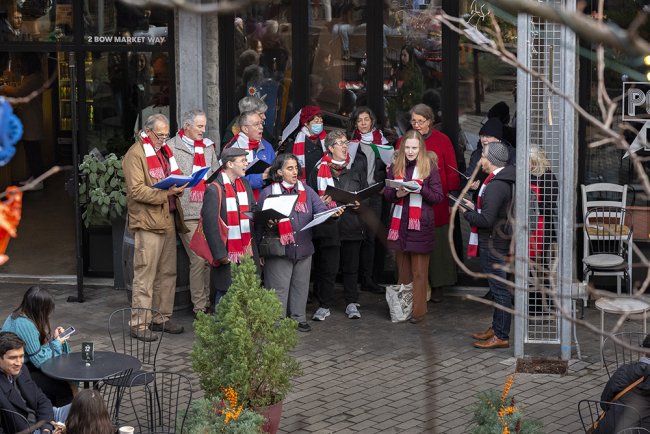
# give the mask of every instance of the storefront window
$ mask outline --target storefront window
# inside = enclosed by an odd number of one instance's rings
[[[169,60],[167,53],[151,52],[88,52],[85,63],[88,140],[89,149],[94,147],[106,152],[114,152],[121,156],[133,142],[134,134],[142,128],[142,124],[151,114],[160,113],[170,116]]]
[[[99,1],[87,2],[84,12],[85,30],[84,35],[86,43],[131,44],[161,45],[167,42],[169,13],[164,9],[155,9],[128,5],[116,0],[101,0]]]
[[[336,117],[328,116],[325,122],[331,125],[346,121],[348,117],[357,105],[365,105],[366,95],[367,41],[367,26],[364,14],[366,1],[325,2],[315,0],[310,3],[310,59],[311,69],[309,77],[309,104],[320,106],[326,114],[343,116],[338,123]]]
[[[3,0],[0,4],[0,41],[7,42],[39,41],[50,42],[72,42],[73,15],[71,1],[62,1],[56,2],[41,0]]]
[[[266,114],[265,129],[274,137],[288,121],[293,113],[291,105],[291,62],[292,58],[291,47],[291,5],[281,0],[273,0],[261,5],[252,6],[235,18],[235,72],[236,80],[235,97],[236,101],[247,95],[256,95],[263,99],[268,107]]]

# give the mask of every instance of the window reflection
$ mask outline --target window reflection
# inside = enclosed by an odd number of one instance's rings
[[[255,5],[250,7],[234,19],[235,35],[235,53],[236,59],[235,72],[237,85],[235,89],[235,97],[237,101],[246,96],[251,95],[261,97],[268,106],[265,123],[265,138],[276,137],[281,129],[289,120],[293,114],[293,108],[291,102],[291,25],[290,21],[291,5],[281,0],[272,0],[263,5]],[[237,128],[232,121],[228,128]],[[271,140],[272,144],[276,145],[275,140]],[[228,133],[223,137],[231,137]]]
[[[156,45],[167,43],[168,27],[168,12],[161,8],[156,9],[145,7],[134,6],[113,0],[102,0],[87,3],[84,15],[85,33],[85,42],[90,43],[139,44]]]
[[[59,1],[54,4],[50,1],[34,0],[2,0],[0,4],[0,41],[36,41],[59,42],[68,42],[72,40],[72,1]]]

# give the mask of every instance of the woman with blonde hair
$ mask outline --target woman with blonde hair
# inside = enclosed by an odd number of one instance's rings
[[[433,205],[442,201],[444,197],[436,161],[432,161],[427,152],[423,138],[416,130],[410,130],[402,137],[401,145],[387,174],[387,179],[413,183],[415,188],[404,186],[397,188],[387,186],[384,191],[385,200],[394,203],[388,237],[389,246],[395,250],[399,284],[413,283],[413,314],[410,322],[417,323],[424,319],[427,311],[426,298],[428,279],[429,256],[434,246],[435,219]]]

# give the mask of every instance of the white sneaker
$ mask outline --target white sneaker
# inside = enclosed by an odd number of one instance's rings
[[[359,306],[360,308],[360,304],[356,303],[350,303],[346,308],[345,314],[346,313],[347,314],[349,319],[360,319],[361,315],[358,309]]]
[[[330,309],[321,307],[317,309],[312,318],[312,320],[321,321],[323,321],[331,314]]]

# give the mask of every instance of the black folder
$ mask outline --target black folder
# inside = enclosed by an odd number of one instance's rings
[[[246,172],[247,175],[254,174],[262,174],[269,166],[270,168],[270,164],[262,160],[258,159],[252,163],[247,167]]]
[[[328,186],[324,194],[329,196],[336,202],[340,204],[350,204],[356,201],[360,202],[378,193],[384,187],[384,182],[382,181],[357,192],[349,192],[332,186]]]

